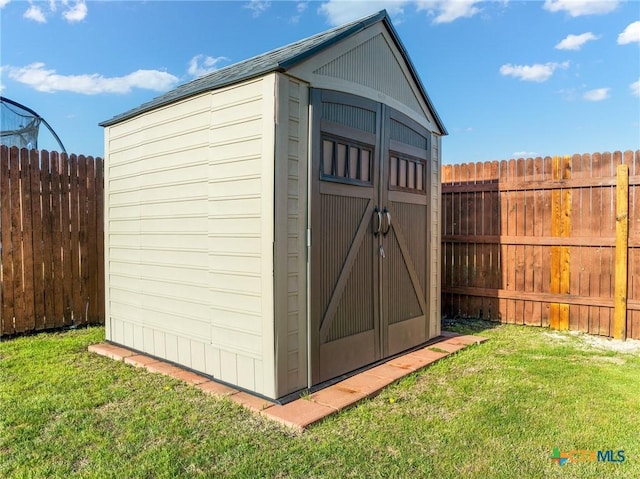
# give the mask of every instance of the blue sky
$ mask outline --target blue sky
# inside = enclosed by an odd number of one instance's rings
[[[420,0],[372,1],[214,1],[15,1],[0,0],[1,29],[0,94],[34,109],[53,126],[69,152],[98,156],[103,155],[103,130],[97,123],[130,109],[200,75],[360,17],[386,8],[449,134],[443,141],[443,162],[452,163],[640,148],[640,1],[549,0],[529,1]],[[56,149],[52,139],[43,131],[40,147]]]

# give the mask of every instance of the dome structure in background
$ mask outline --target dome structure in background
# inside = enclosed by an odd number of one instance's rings
[[[59,146],[61,154],[67,152],[57,134],[47,122],[41,116],[31,109],[19,103],[4,97],[0,96],[0,144],[10,147],[15,146],[19,148],[38,149],[38,139],[41,124],[45,126],[50,132]]]

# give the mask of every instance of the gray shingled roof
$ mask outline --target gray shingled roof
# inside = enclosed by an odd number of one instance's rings
[[[406,61],[412,74],[433,114],[442,133],[446,135],[446,130],[432,105],[430,100],[414,68],[389,19],[385,9],[377,13],[298,41],[271,51],[220,69],[182,85],[137,107],[103,122],[99,126],[109,126],[162,106],[205,92],[213,90],[242,81],[260,76],[273,71],[284,71],[296,64],[342,40],[380,21],[384,21]]]

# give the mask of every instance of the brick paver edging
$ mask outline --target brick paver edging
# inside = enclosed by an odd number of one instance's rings
[[[219,383],[199,374],[124,347],[108,343],[102,343],[89,346],[89,351],[153,372],[166,375],[193,385],[205,393],[221,398],[228,398],[254,412],[298,430],[303,430],[310,425],[330,415],[346,408],[365,398],[377,395],[384,387],[413,372],[429,365],[468,346],[486,341],[483,337],[447,332],[443,332],[438,341],[433,342],[422,348],[402,355],[306,396],[283,405],[279,405],[264,399]]]

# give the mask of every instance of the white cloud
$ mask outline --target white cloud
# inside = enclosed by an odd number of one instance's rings
[[[65,2],[63,2],[67,8],[61,15],[70,23],[82,21],[87,16],[88,10],[86,4],[84,0],[76,1],[74,5],[69,7]],[[55,10],[55,3],[53,9],[51,10]]]
[[[617,0],[545,0],[543,8],[551,12],[566,11],[570,16],[575,17],[586,15],[601,14],[609,13],[615,10],[620,2]]]
[[[11,0],[0,0],[0,9],[4,8],[10,1]]]
[[[308,2],[298,2],[296,6],[296,10],[297,14],[291,17],[290,20],[291,23],[298,23],[303,13],[307,10],[308,4]]]
[[[88,13],[88,9],[85,0],[76,0],[72,3],[68,0],[62,0],[61,3],[64,9],[61,15],[67,22],[72,23],[79,22],[85,19]],[[30,1],[29,7],[25,12],[23,17],[41,23],[46,23],[48,17],[57,11],[57,5],[55,0],[48,0],[48,10],[44,2],[40,2],[37,6]],[[1,7],[7,4],[9,0],[0,0],[0,2],[5,2]]]
[[[629,87],[631,91],[632,95],[639,97],[640,97],[640,78],[639,80],[630,84]]]
[[[271,1],[267,0],[250,0],[249,3],[245,4],[244,7],[252,11],[252,17],[256,18],[262,15],[271,5]]]
[[[601,101],[609,98],[609,94],[610,88],[599,88],[593,90],[587,91],[583,96],[584,99],[590,101]]]
[[[199,77],[209,73],[218,69],[218,63],[229,60],[225,57],[214,57],[198,54],[193,57],[189,62],[188,73],[194,77]]]
[[[524,65],[519,65],[505,64],[500,67],[500,74],[507,76],[511,76],[526,81],[543,82],[549,79],[553,74],[556,69],[560,68],[565,69],[569,67],[569,62],[557,63],[552,62],[544,64]]]
[[[636,42],[640,42],[640,21],[635,21],[627,26],[623,32],[619,34],[617,41],[618,44],[626,44]]]
[[[579,50],[585,43],[589,41],[598,39],[598,37],[591,32],[587,32],[579,35],[570,34],[556,45],[555,44],[555,48],[561,50]]]
[[[461,18],[466,18],[471,17],[480,12],[480,9],[475,5],[481,2],[478,0],[422,0],[417,2],[417,11],[425,10],[430,14],[435,16],[434,23],[449,23]]]
[[[318,10],[318,12],[326,17],[329,24],[336,26],[340,25],[377,12],[385,8],[391,16],[403,14],[403,8],[408,2],[404,0],[371,1],[361,0],[346,1],[342,0],[331,0],[321,4]]]
[[[40,23],[46,23],[46,18],[42,9],[38,6],[30,5],[23,15],[24,18]]]
[[[416,11],[425,11],[434,18],[432,23],[448,23],[460,18],[470,17],[480,12],[480,9],[476,6],[481,0],[376,0],[372,1],[364,0],[353,0],[349,1],[339,0],[329,0],[320,5],[318,12],[326,17],[329,24],[334,25],[340,25],[377,12],[385,8],[391,17],[397,17],[403,14],[406,7],[411,5],[415,6]]]
[[[514,157],[521,158],[531,158],[539,156],[540,155],[536,152],[524,151],[515,151],[517,152],[513,152],[512,156]]]
[[[63,75],[57,74],[55,70],[45,68],[45,63],[35,63],[22,67],[16,67],[6,66],[8,77],[41,92],[51,92],[64,91],[90,95],[105,93],[117,93],[122,94],[130,92],[134,88],[146,89],[156,91],[165,91],[173,87],[178,82],[178,78],[166,72],[155,70],[138,70],[122,77],[105,77],[99,74]]]

